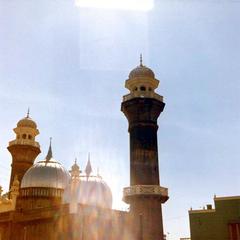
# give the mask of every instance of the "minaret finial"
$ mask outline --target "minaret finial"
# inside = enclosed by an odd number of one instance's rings
[[[141,52],[140,57],[140,66],[144,66],[143,65],[142,62],[143,64],[142,54]]]
[[[53,156],[52,155],[52,149],[51,145],[52,141],[52,137],[50,137],[50,142],[48,152],[46,158],[47,163]]]
[[[29,118],[30,110],[30,108],[28,106],[27,115],[26,117]]]

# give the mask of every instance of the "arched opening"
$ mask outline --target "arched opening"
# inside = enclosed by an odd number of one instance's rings
[[[25,134],[23,134],[22,137],[24,139],[26,139],[27,135]]]
[[[142,91],[146,91],[146,87],[145,86],[141,86],[140,89]]]
[[[32,138],[32,136],[30,135],[28,135],[28,139],[31,140]]]

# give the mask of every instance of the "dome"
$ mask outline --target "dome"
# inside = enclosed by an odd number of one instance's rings
[[[138,78],[142,78],[146,77],[149,78],[153,78],[154,80],[155,76],[155,75],[153,71],[149,68],[140,64],[141,65],[137,67],[132,70],[129,75],[129,79]]]
[[[87,205],[104,208],[112,208],[112,195],[111,191],[109,187],[103,179],[99,176],[91,176],[87,177],[85,176],[81,176],[80,179],[75,186],[75,187],[74,191],[71,187],[71,183],[64,193],[64,201],[68,203],[70,203],[71,200],[75,199],[76,202],[82,204]]]
[[[78,194],[78,202],[84,204],[100,207],[107,208],[112,208],[112,194],[110,189],[106,182],[99,176],[92,176],[88,177],[81,177],[80,181],[80,188]]]
[[[52,155],[51,142],[50,144],[48,152],[48,153],[45,160],[44,161],[40,161],[35,164],[30,168],[28,170],[24,175],[21,184],[21,188],[43,187],[48,188],[65,189],[68,184],[70,179],[70,175],[66,169],[58,162],[54,159],[53,160]]]
[[[77,203],[98,207],[105,208],[112,208],[112,193],[109,187],[99,174],[95,176],[91,174],[91,165],[89,160],[85,171],[86,175],[80,175],[76,182],[76,175],[72,175],[72,180],[68,187],[64,192],[64,200],[66,203],[70,203],[73,201]],[[76,163],[72,166],[76,168]]]
[[[37,124],[28,116],[22,119],[17,123],[17,127],[27,127],[36,129],[37,128]]]
[[[38,162],[31,167],[25,174],[23,177],[21,184],[21,188],[37,187],[56,188],[61,189],[65,189],[69,181],[70,177],[69,173],[68,173],[60,163],[51,158],[49,161],[42,161]]]

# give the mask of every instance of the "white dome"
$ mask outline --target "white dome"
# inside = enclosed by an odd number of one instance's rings
[[[61,164],[52,158],[50,158],[50,159],[38,162],[31,167],[24,175],[21,184],[21,188],[42,187],[50,188],[65,189],[65,188],[68,184],[70,179],[70,175]]]
[[[109,187],[103,179],[99,176],[90,176],[88,177],[84,176],[80,176],[80,180],[74,183],[70,183],[68,188],[64,191],[64,200],[66,203],[70,203],[72,199],[73,200],[78,203],[82,204],[87,205],[104,208],[112,208],[112,195],[111,191]]]
[[[108,208],[112,208],[112,194],[110,189],[106,182],[102,180],[103,179],[99,176],[92,176],[88,177],[81,177],[80,188],[78,193],[78,197],[79,203],[91,205],[101,207]]]

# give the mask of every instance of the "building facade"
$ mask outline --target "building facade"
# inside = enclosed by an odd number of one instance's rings
[[[155,90],[159,83],[152,70],[144,66],[141,59],[139,66],[132,70],[126,83],[126,87],[130,90],[129,94],[124,96],[121,109],[127,118],[129,123],[130,149],[130,186],[123,189],[123,200],[130,205],[130,212],[112,210],[112,195],[109,187],[99,174],[93,174],[89,157],[85,171],[81,171],[76,161],[69,172],[53,157],[51,142],[45,160],[34,162],[41,150],[39,144],[35,139],[39,132],[37,125],[28,115],[18,122],[14,131],[17,137],[12,141],[10,141],[8,149],[12,156],[12,167],[9,191],[4,194],[0,191],[0,240],[38,240],[42,239],[57,240],[164,240],[161,204],[168,200],[168,189],[160,186],[157,142],[158,118],[164,107],[163,97],[157,94]]]
[[[212,205],[207,205],[206,208],[199,210],[190,210],[189,213],[190,224],[191,240],[240,240],[240,196],[235,196],[231,197],[214,197],[215,208],[213,210]]]

